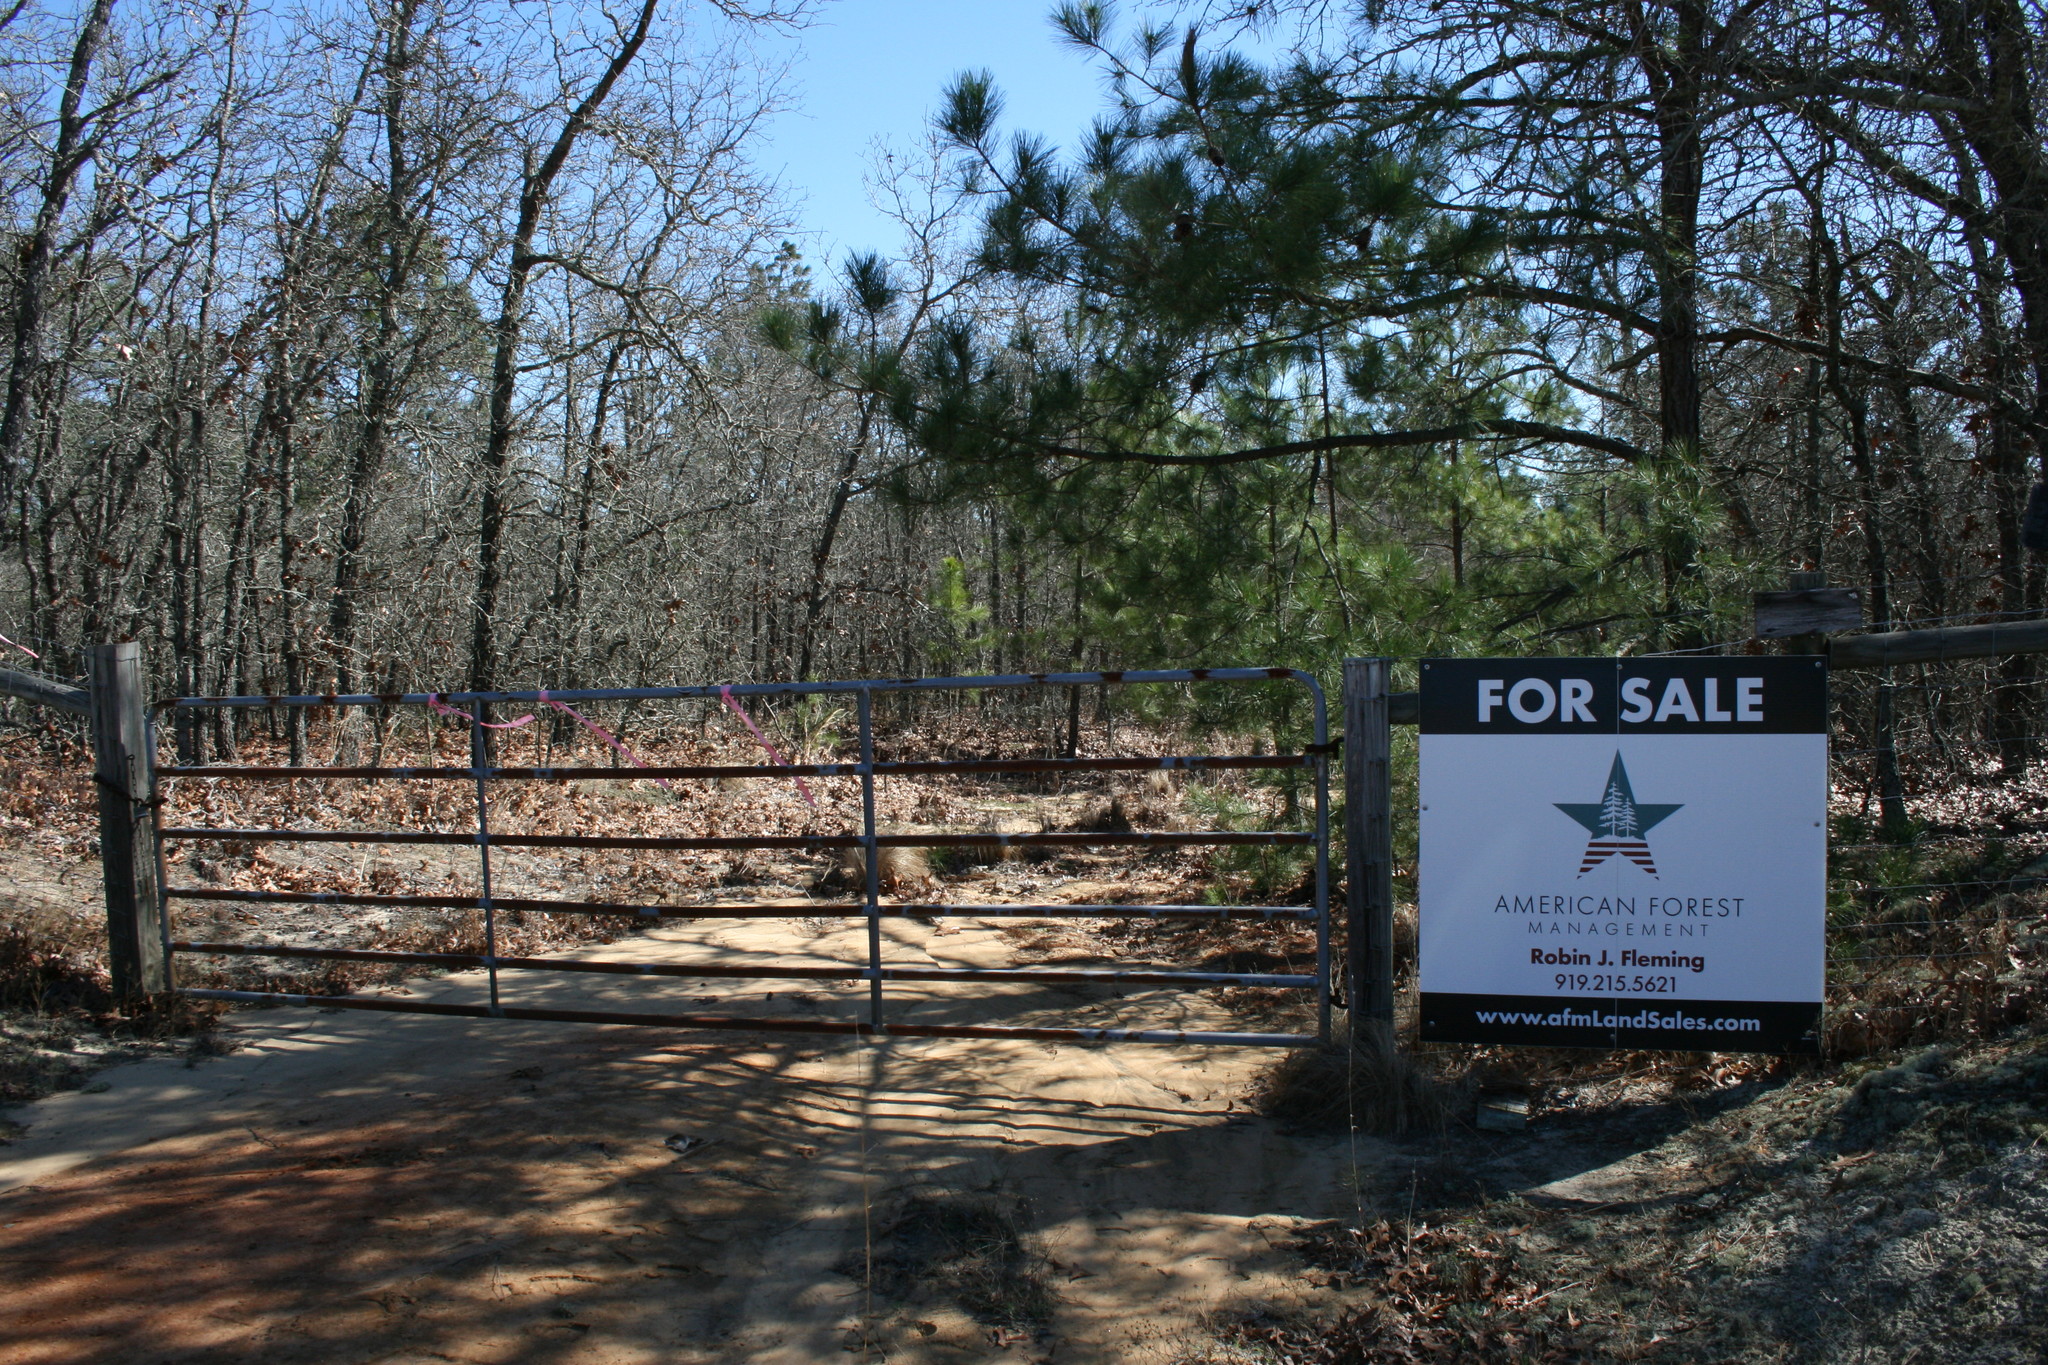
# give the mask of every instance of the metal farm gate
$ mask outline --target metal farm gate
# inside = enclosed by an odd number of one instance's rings
[[[1313,676],[1293,670],[1234,668],[540,692],[175,698],[156,712],[217,708],[425,708],[471,721],[467,766],[154,766],[153,723],[130,740],[133,790],[155,824],[156,846],[279,843],[458,845],[476,849],[474,896],[171,885],[158,855],[156,915],[164,982],[178,994],[201,999],[391,1012],[684,1028],[905,1036],[1292,1047],[1329,1039],[1331,1020],[1329,731],[1324,693]],[[1312,701],[1314,742],[1304,752],[1281,754],[1173,754],[1152,757],[878,760],[874,699],[879,695],[1180,683],[1300,685]],[[1313,829],[885,834],[877,822],[877,783],[893,776],[1209,772],[1251,769],[1306,769],[1313,789]],[[882,850],[965,845],[1024,847],[1298,845],[1313,851],[1312,893],[1305,904],[927,903],[884,898]],[[485,723],[496,705],[523,705],[560,710],[585,703],[802,697],[850,698],[858,715],[858,762],[688,766],[636,766],[522,767],[497,765]],[[1296,921],[1314,927],[1313,974],[1136,969],[994,968],[891,964],[882,922],[912,916],[936,919],[1133,919]],[[503,784],[632,779],[804,778],[857,778],[862,802],[859,826],[836,833],[792,836],[640,836],[609,833],[535,834],[494,830],[492,793]],[[856,899],[803,904],[659,904],[501,896],[493,893],[493,851],[519,849],[824,852],[859,849],[865,884]],[[1094,984],[1198,990],[1235,986],[1289,988],[1314,993],[1315,1034],[1128,1028],[892,1023],[885,987],[891,982]],[[644,924],[670,920],[838,917],[866,921],[866,958],[832,965],[620,961],[588,956],[508,956],[498,952],[500,915],[512,914],[631,916]],[[369,779],[411,784],[464,784],[473,795],[474,830],[201,827],[164,824],[157,779]],[[822,1019],[536,1007],[501,1002],[504,974],[550,972],[666,977],[867,982],[865,1019]],[[468,910],[482,913],[484,952],[452,953],[180,938],[173,925],[175,904],[204,901]],[[323,995],[178,986],[178,961],[198,954],[351,961],[483,972],[489,1003],[465,1004],[359,994]]]

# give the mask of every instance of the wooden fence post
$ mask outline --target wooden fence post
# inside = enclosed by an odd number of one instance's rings
[[[1345,659],[1341,697],[1344,720],[1343,755],[1347,857],[1347,915],[1346,998],[1356,1039],[1361,1019],[1391,1026],[1394,1016],[1392,825],[1390,778],[1391,737],[1388,701],[1392,660],[1385,658]]]
[[[1795,571],[1788,575],[1788,590],[1805,593],[1825,589],[1828,585],[1828,575],[1823,571]],[[1785,652],[1794,655],[1805,655],[1825,652],[1826,646],[1825,636],[1818,633],[1811,633],[1786,638]]]
[[[137,642],[95,645],[90,655],[91,721],[109,940],[109,957],[115,994],[126,1002],[168,988],[155,829],[151,805],[154,795],[154,761],[145,708],[141,648]]]

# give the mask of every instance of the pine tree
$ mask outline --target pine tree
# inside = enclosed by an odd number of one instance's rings
[[[1603,830],[1609,838],[1633,838],[1639,835],[1634,805],[1617,780],[1610,780],[1603,802],[1602,813]]]

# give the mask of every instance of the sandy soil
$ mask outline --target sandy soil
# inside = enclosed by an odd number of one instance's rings
[[[1168,1361],[1198,1339],[1208,1314],[1290,1297],[1286,1234],[1297,1222],[1351,1213],[1368,1151],[1338,1139],[1292,1139],[1244,1110],[1249,1086],[1271,1055],[1248,1051],[736,1034],[683,1036],[625,1029],[284,1010],[237,1015],[235,1054],[194,1064],[162,1058],[101,1072],[91,1093],[69,1092],[9,1114],[26,1132],[0,1156],[0,1264],[12,1289],[0,1311],[0,1358],[23,1365],[85,1361],[464,1362]],[[897,1301],[864,1287],[868,1263],[911,1198],[988,1200],[1013,1215],[1053,1296],[1049,1318],[1021,1325],[914,1292]],[[1034,985],[966,986],[892,987],[899,1018],[1217,1025],[1233,1022],[1209,996]],[[852,984],[545,979],[508,977],[507,1000],[853,1017],[864,992]],[[681,924],[583,953],[654,960],[849,959],[859,926],[794,920]],[[891,961],[970,965],[1015,961],[1015,928],[892,923]],[[469,974],[411,984],[422,998],[478,999],[481,979]]]

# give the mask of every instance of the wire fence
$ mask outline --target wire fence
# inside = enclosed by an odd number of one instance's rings
[[[1996,1034],[2014,1026],[2039,1024],[2048,1013],[2048,714],[2043,714],[2043,671],[2032,657],[2018,656],[1835,674],[1828,945],[1829,1048],[1839,1055]]]

